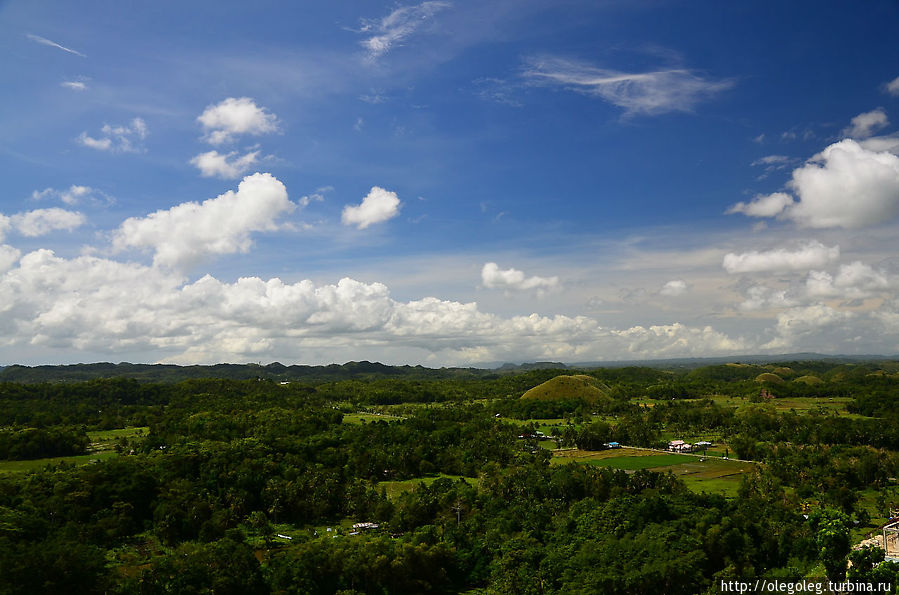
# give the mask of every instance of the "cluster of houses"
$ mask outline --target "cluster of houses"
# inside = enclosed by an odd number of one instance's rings
[[[706,441],[700,441],[693,444],[687,443],[682,440],[673,440],[668,443],[667,450],[680,453],[691,453],[697,451],[703,451],[714,445],[710,442]]]
[[[377,523],[367,522],[360,522],[352,525],[353,531],[348,534],[351,535],[357,535],[362,532],[379,528],[379,526]]]
[[[551,436],[547,436],[544,432],[540,431],[536,431],[533,433],[528,432],[518,435],[518,439],[537,439],[535,440],[555,438]]]

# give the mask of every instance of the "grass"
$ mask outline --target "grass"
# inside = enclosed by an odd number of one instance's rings
[[[88,431],[87,434],[91,441],[95,441],[114,440],[120,438],[131,438],[141,436],[145,436],[149,431],[149,427],[127,427],[117,429],[93,431]]]
[[[815,409],[822,409],[828,413],[832,412],[843,417],[863,417],[848,412],[845,406],[854,399],[847,397],[797,397],[795,398],[776,398],[765,402],[772,404],[778,413],[788,412],[792,410],[798,413],[805,413]],[[718,405],[726,407],[736,407],[749,404],[750,400],[745,398],[720,395],[712,395],[708,397]]]
[[[797,413],[806,413],[812,410],[820,409],[828,413],[834,413],[842,417],[855,418],[863,418],[864,416],[847,412],[846,405],[854,399],[847,397],[797,397],[795,398],[776,398],[765,402],[772,404],[778,413],[793,411]],[[752,403],[749,398],[735,397],[715,394],[700,399],[690,399],[686,401],[696,401],[710,399],[720,406],[725,407],[738,407]],[[652,407],[659,402],[648,398],[637,398],[631,400],[631,403]]]
[[[146,436],[149,431],[149,427],[129,427],[109,430],[88,431],[87,435],[91,441],[88,454],[62,457],[54,457],[26,460],[0,461],[0,474],[9,473],[24,473],[41,470],[49,465],[54,465],[64,461],[78,466],[88,464],[95,461],[102,461],[118,456],[114,449],[117,439],[131,439]]]
[[[117,452],[111,451],[104,451],[89,454],[64,457],[55,457],[38,459],[15,461],[0,461],[0,474],[11,473],[24,473],[41,470],[48,465],[53,465],[63,462],[71,463],[77,466],[89,464],[93,461],[103,461],[118,456]]]
[[[683,477],[679,478],[686,484],[689,489],[695,493],[699,493],[706,492],[712,494],[719,494],[729,498],[735,498],[738,496],[742,473],[733,477],[715,478],[703,478]]]
[[[569,462],[589,462],[595,460],[626,457],[640,457],[657,455],[661,452],[647,449],[639,449],[624,447],[617,449],[611,449],[600,451],[590,451],[573,448],[556,451],[551,461],[551,464],[563,464]]]
[[[421,483],[428,485],[441,478],[447,478],[456,481],[463,480],[476,487],[478,482],[478,478],[470,478],[457,475],[440,474],[435,475],[396,481],[383,481],[378,483],[379,488],[384,486],[388,499],[394,499],[404,492],[412,491]]]
[[[597,459],[589,460],[588,463],[596,466],[605,467],[611,467],[628,470],[647,469],[676,465],[694,460],[694,457],[678,454],[656,454],[658,455],[638,456],[620,456],[601,459]]]
[[[526,391],[520,398],[525,399],[530,399],[551,401],[576,398],[580,398],[589,402],[597,402],[605,400],[609,400],[608,389],[604,384],[591,376],[583,375],[560,375],[552,378]]]
[[[714,457],[668,453],[646,449],[623,448],[600,451],[586,451],[575,449],[555,452],[551,464],[563,464],[569,462],[578,462],[599,466],[629,470],[646,469],[658,472],[670,472],[678,476],[688,488],[697,493],[705,492],[721,494],[727,497],[736,497],[743,475],[752,472],[755,468],[755,463],[722,459]]]
[[[149,427],[128,427],[118,429],[94,431],[88,431],[87,434],[91,442],[89,449],[94,453],[110,451],[114,449],[116,441],[123,439],[132,439],[145,437],[149,432]]]
[[[562,430],[567,427],[568,423],[567,418],[547,418],[543,419],[537,418],[522,420],[511,418],[504,418],[504,421],[521,426],[529,426],[534,423],[537,430],[542,432],[548,436],[553,435],[558,429],[560,434]]]
[[[343,423],[350,424],[359,425],[363,423],[367,423],[379,421],[395,421],[404,419],[404,417],[384,414],[370,413],[349,413],[344,415],[343,419]]]

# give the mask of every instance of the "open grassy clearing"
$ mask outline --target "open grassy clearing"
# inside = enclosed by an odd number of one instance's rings
[[[92,442],[107,440],[113,440],[119,438],[130,438],[144,436],[149,432],[149,427],[143,426],[141,427],[130,427],[108,430],[88,431],[87,434]]]
[[[715,458],[694,458],[693,461],[688,462],[666,468],[653,469],[659,471],[669,470],[676,475],[694,492],[703,492],[716,493],[731,497],[736,497],[743,476],[748,473],[753,473],[757,467],[755,463],[731,460],[723,460]]]
[[[393,415],[377,413],[361,413],[348,413],[343,416],[343,423],[360,425],[358,424],[382,421],[395,421],[404,419],[403,417]]]
[[[658,472],[671,472],[678,476],[692,491],[716,493],[731,497],[736,496],[743,475],[755,470],[757,464],[743,461],[725,460],[715,457],[669,453],[644,449],[622,448],[600,451],[587,451],[572,449],[555,452],[551,464],[575,462],[627,470],[646,469]]]
[[[848,397],[798,397],[794,398],[776,398],[764,402],[772,404],[777,412],[781,413],[793,410],[798,413],[804,413],[816,409],[822,409],[828,412],[832,412],[842,416],[851,417],[863,417],[848,412],[845,406],[853,400]],[[728,407],[737,407],[750,404],[750,400],[746,398],[734,397],[719,395],[712,395],[708,396],[718,405]]]
[[[94,431],[88,431],[87,434],[91,442],[90,449],[93,452],[100,452],[113,450],[117,441],[123,439],[144,438],[149,432],[149,427],[130,427],[117,429]]]
[[[95,461],[102,461],[119,455],[114,449],[118,440],[127,439],[144,438],[149,432],[149,427],[131,427],[107,430],[87,431],[90,442],[88,454],[63,457],[54,457],[26,460],[0,461],[0,474],[7,473],[25,473],[42,469],[48,465],[53,465],[64,461],[78,466],[88,464]]]
[[[676,454],[657,454],[646,456],[624,456],[612,457],[601,459],[594,459],[587,461],[589,464],[602,467],[612,467],[626,470],[649,469],[653,469],[665,466],[673,466],[685,463],[693,458],[686,455]]]
[[[479,479],[475,478],[466,477],[458,475],[440,474],[427,476],[405,480],[393,481],[383,481],[378,483],[378,486],[384,488],[389,499],[395,499],[401,494],[405,492],[411,491],[421,484],[429,485],[441,478],[446,478],[455,481],[463,480],[473,486],[477,486]]]
[[[538,419],[536,418],[523,420],[510,418],[506,418],[503,420],[516,425],[529,427],[533,424],[538,432],[539,430],[548,436],[556,434],[561,434],[569,424],[568,420],[564,418],[554,418]],[[576,428],[581,426],[578,424],[571,424]]]
[[[611,449],[599,451],[591,451],[574,448],[555,450],[550,464],[561,464],[571,462],[586,462],[610,458],[651,456],[660,454],[661,452],[648,449],[640,449],[624,447],[617,449]]]
[[[822,409],[827,412],[835,413],[841,416],[853,418],[863,418],[861,415],[850,413],[846,410],[846,405],[853,400],[849,397],[797,397],[795,398],[776,398],[764,402],[772,404],[778,413],[793,411],[800,413],[805,413],[815,409]],[[753,403],[750,399],[743,397],[736,397],[721,395],[709,395],[701,399],[687,399],[683,401],[694,402],[710,399],[720,406],[725,407],[739,407]],[[660,402],[646,397],[631,399],[632,403],[651,408]]]
[[[111,451],[95,452],[90,454],[65,457],[55,457],[38,459],[14,461],[0,461],[0,474],[9,473],[23,473],[40,470],[49,465],[53,465],[63,462],[71,463],[77,466],[88,464],[94,461],[101,461],[118,456],[118,453]]]

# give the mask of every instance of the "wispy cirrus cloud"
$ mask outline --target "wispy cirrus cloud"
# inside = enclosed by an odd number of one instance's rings
[[[30,40],[43,45],[56,48],[69,53],[82,57],[87,57],[86,55],[80,52],[43,37],[29,33],[25,35]]]
[[[79,81],[65,81],[61,83],[60,82],[60,86],[76,91],[83,91],[87,89],[86,83]]]
[[[404,41],[419,29],[437,13],[450,7],[451,3],[434,0],[412,6],[399,7],[381,19],[364,20],[359,33],[373,34],[360,42],[367,52],[367,60],[372,61],[376,60]]]
[[[31,200],[38,201],[49,199],[56,199],[68,205],[72,206],[80,204],[90,204],[96,206],[115,204],[115,199],[102,191],[88,186],[83,185],[73,184],[68,189],[60,190],[52,188],[46,188],[40,191],[36,190],[31,193]]]
[[[771,174],[778,171],[786,169],[790,167],[799,161],[798,159],[784,155],[767,155],[753,161],[750,166],[763,168],[763,173],[757,179],[765,179]]]
[[[712,80],[702,77],[687,69],[679,68],[632,73],[597,67],[585,62],[558,57],[545,56],[527,59],[523,76],[535,85],[557,86],[598,97],[625,110],[625,115],[655,115],[675,111],[691,111],[696,104],[734,86],[734,80]]]

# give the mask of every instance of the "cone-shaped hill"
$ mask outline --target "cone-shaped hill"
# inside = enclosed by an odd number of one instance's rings
[[[611,399],[608,393],[609,387],[593,377],[586,375],[560,375],[530,389],[521,396],[522,399],[551,400],[566,400],[579,398],[592,403]]]

